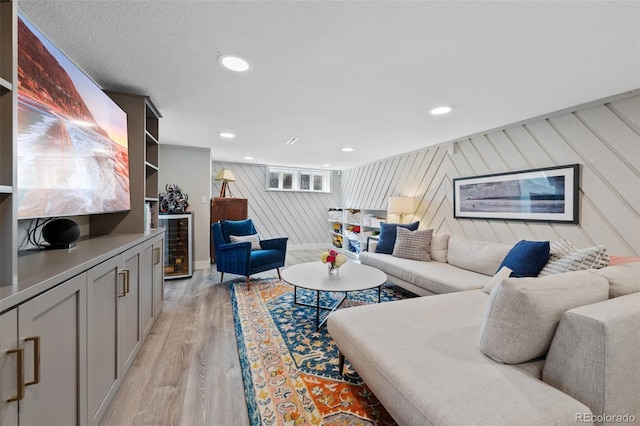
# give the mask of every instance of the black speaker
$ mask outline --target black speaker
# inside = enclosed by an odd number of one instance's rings
[[[45,224],[42,230],[42,236],[49,245],[44,247],[48,249],[66,249],[74,247],[81,233],[80,229],[77,223],[72,220],[64,218],[60,218],[49,221]]]

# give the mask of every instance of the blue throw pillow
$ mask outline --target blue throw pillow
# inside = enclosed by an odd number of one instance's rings
[[[230,235],[241,236],[252,235],[257,233],[254,227],[251,219],[246,219],[238,221],[224,220],[221,221],[221,229],[225,242],[230,243]]]
[[[513,270],[510,277],[536,277],[549,259],[550,245],[548,241],[531,241],[521,240],[510,250],[498,268],[498,272],[504,265]]]
[[[417,230],[419,225],[419,221],[408,224],[394,224],[380,223],[380,233],[378,242],[375,253],[393,254],[394,247],[396,238],[397,228],[399,226],[413,231]]]

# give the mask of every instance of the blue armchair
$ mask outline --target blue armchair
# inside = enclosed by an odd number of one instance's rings
[[[252,250],[252,243],[248,241],[240,242],[232,242],[230,236],[240,236],[257,235],[256,230],[251,219],[236,221],[223,220],[212,225],[212,232],[217,270],[221,273],[221,283],[225,272],[246,276],[248,289],[250,289],[250,275],[272,269],[277,269],[278,276],[281,280],[279,268],[284,266],[288,238],[278,238],[259,241],[261,250]]]

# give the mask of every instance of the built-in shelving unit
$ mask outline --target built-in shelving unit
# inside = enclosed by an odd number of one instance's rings
[[[17,225],[14,189],[16,180],[15,164],[16,148],[17,111],[16,107],[17,97],[15,89],[17,80],[17,7],[15,1],[0,1],[0,286],[14,285],[17,281],[17,252],[15,248],[17,243]]]
[[[131,210],[127,212],[91,217],[90,233],[99,235],[115,232],[121,233],[144,232],[147,227],[147,213],[151,212],[151,228],[156,228],[158,224],[158,174],[159,170],[158,161],[159,120],[161,115],[148,96],[106,91],[109,96],[127,113],[129,154],[129,161],[131,192]]]
[[[367,238],[373,236],[378,235],[380,230],[380,221],[385,222],[387,215],[386,210],[350,208],[338,207],[328,209],[329,233],[332,247],[341,252],[356,258],[360,252],[366,249]]]

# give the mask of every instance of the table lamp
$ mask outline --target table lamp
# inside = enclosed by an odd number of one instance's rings
[[[235,176],[233,174],[230,170],[226,169],[221,169],[217,174],[215,178],[216,181],[222,181],[222,184],[219,197],[226,197],[226,192],[228,188],[228,182],[232,182],[236,180]],[[230,189],[229,190],[230,195],[232,196]]]
[[[403,223],[403,214],[408,213],[413,213],[414,205],[414,199],[410,197],[390,197],[388,203],[388,213],[394,213],[399,215],[399,223]]]

